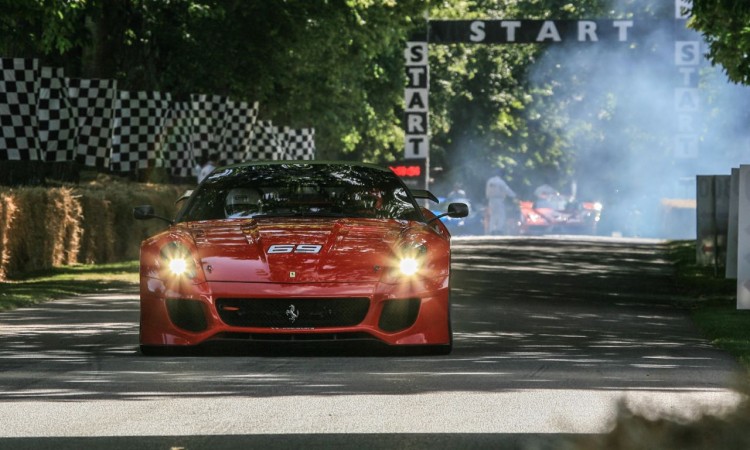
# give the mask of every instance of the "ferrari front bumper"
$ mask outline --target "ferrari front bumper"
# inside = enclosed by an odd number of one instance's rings
[[[141,281],[141,297],[140,342],[142,346],[193,346],[207,342],[228,339],[247,339],[256,341],[373,339],[389,345],[448,345],[451,341],[449,306],[449,290],[447,281],[429,282],[406,282],[398,284],[373,283],[317,283],[313,284],[214,282],[190,285],[168,286],[161,280],[143,277]]]

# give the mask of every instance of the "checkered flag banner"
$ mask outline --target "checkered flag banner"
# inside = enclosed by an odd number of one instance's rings
[[[213,153],[219,153],[221,161],[226,159],[228,155],[221,153],[222,130],[227,112],[227,98],[217,95],[211,96],[200,94],[198,95],[191,95],[191,99],[193,112],[193,145],[196,155],[209,155]]]
[[[111,137],[112,133],[113,110],[116,96],[116,81],[103,79],[82,79],[68,78],[67,82],[69,99],[77,117],[76,160],[86,166],[109,169],[112,143]]]
[[[246,160],[285,160],[285,152],[282,139],[284,135],[280,133],[279,128],[273,125],[272,121],[257,121],[250,136],[250,147],[244,158]]]
[[[39,160],[37,135],[36,98],[39,86],[39,70],[38,59],[0,58],[0,132],[0,160]]]
[[[113,145],[110,166],[112,171],[125,172],[152,167],[165,167],[165,159],[163,152],[165,141],[165,127],[171,104],[171,95],[158,92],[150,92],[140,91],[136,92],[124,91],[119,91],[115,109],[112,141]]]
[[[42,160],[48,162],[76,161],[86,166],[117,171],[126,171],[154,167],[166,167],[172,175],[183,178],[196,175],[196,159],[216,152],[225,164],[251,160],[309,160],[315,157],[314,129],[279,128],[270,121],[258,121],[259,108],[257,102],[234,101],[222,96],[192,95],[189,101],[173,102],[169,93],[118,91],[115,80],[66,78],[63,69],[46,67],[40,68],[37,59],[0,58],[0,160]]]
[[[43,159],[48,162],[59,162],[74,161],[77,131],[77,122],[76,111],[70,103],[63,69],[59,68],[42,67],[37,102],[38,139]]]
[[[226,100],[226,114],[224,118],[224,123],[221,129],[221,143],[219,148],[219,152],[225,164],[231,164],[243,161],[250,147],[250,137],[258,115],[258,103],[256,102],[251,105],[246,102],[237,102],[230,100]]]
[[[178,177],[197,177],[197,163],[193,147],[193,116],[192,103],[188,101],[182,102],[172,102],[165,126],[166,142],[166,166],[171,175]]]
[[[314,128],[297,129],[293,129],[289,127],[284,127],[285,151],[285,157],[289,160],[315,160]]]

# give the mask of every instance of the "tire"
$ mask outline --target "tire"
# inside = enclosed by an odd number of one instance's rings
[[[192,349],[191,347],[169,346],[160,346],[144,345],[140,345],[140,351],[142,355],[147,356],[164,356],[181,355],[185,355],[189,354]]]
[[[448,344],[427,346],[420,352],[422,355],[437,356],[442,356],[449,355],[452,351],[452,342]]]
[[[140,345],[140,351],[142,355],[147,356],[159,356],[165,354],[165,348],[158,346]]]

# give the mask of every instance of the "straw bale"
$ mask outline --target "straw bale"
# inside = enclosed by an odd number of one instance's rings
[[[84,229],[78,261],[83,262],[108,262],[138,259],[141,241],[166,227],[166,223],[158,220],[138,221],[133,218],[133,208],[138,205],[152,204],[158,213],[167,217],[173,217],[177,211],[174,203],[184,191],[185,187],[129,183],[110,183],[81,187],[76,191],[80,196],[84,211],[83,225]]]
[[[5,280],[7,275],[7,268],[10,258],[9,238],[11,231],[12,224],[18,209],[16,205],[16,201],[12,191],[0,192],[0,281]]]
[[[111,201],[107,200],[105,193],[100,190],[88,190],[84,191],[80,189],[76,191],[79,197],[82,210],[81,236],[78,257],[78,262],[87,264],[112,262],[116,260],[114,248],[114,238],[111,225],[112,221]]]
[[[167,227],[166,223],[158,220],[136,221],[132,215],[133,207],[142,204],[152,204],[159,215],[172,218],[176,212],[175,200],[181,195],[186,187],[130,183],[113,181],[105,183],[100,182],[72,187],[51,188],[25,187],[0,192],[0,279],[22,275],[29,272],[78,263],[102,263],[138,259],[141,240]]]
[[[9,232],[9,260],[6,270],[9,277],[28,272],[52,267],[50,253],[51,245],[47,228],[47,204],[49,200],[49,194],[47,189],[35,187],[15,190],[16,196],[17,213]],[[49,225],[54,228],[54,223]]]
[[[46,229],[49,235],[48,239],[50,244],[49,255],[53,267],[76,264],[80,244],[82,209],[80,204],[73,195],[73,190],[69,188],[55,188],[49,190],[49,200],[47,204],[47,212]]]

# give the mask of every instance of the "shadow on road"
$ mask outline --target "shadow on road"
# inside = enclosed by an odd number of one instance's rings
[[[391,394],[396,386],[400,394],[439,392],[510,392],[527,389],[652,390],[699,392],[726,387],[737,365],[725,354],[714,349],[698,335],[684,310],[677,307],[678,294],[673,285],[664,243],[531,239],[477,239],[455,241],[453,291],[454,352],[448,356],[391,355],[364,349],[227,347],[180,356],[146,357],[137,352],[138,305],[136,292],[60,301],[0,314],[0,401],[56,400],[147,399],[166,397],[253,397],[303,395]]]

